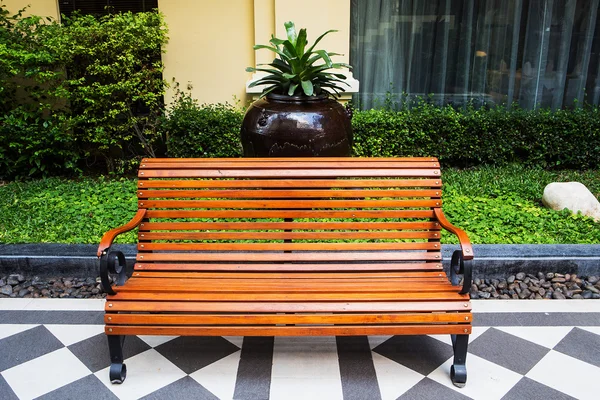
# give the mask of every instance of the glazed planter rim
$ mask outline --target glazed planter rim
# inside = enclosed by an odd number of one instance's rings
[[[314,96],[299,95],[291,96],[284,94],[278,94],[270,93],[266,96],[266,99],[271,100],[277,102],[312,102],[321,101],[329,99],[329,96],[326,94],[322,94]]]

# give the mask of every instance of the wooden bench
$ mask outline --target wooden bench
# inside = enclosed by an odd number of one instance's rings
[[[126,375],[122,347],[125,335],[267,336],[451,334],[454,347],[454,360],[450,375],[454,385],[463,386],[467,380],[465,362],[472,319],[470,299],[472,247],[465,233],[448,222],[442,211],[442,184],[439,164],[436,158],[310,158],[302,159],[144,159],[138,173],[138,212],[128,224],[105,233],[98,250],[103,288],[108,293],[105,320],[111,359],[110,378],[113,383],[122,383]],[[126,274],[124,254],[110,250],[115,236],[138,227],[138,251],[133,271]],[[442,267],[441,238],[442,228],[458,236],[461,247],[452,256],[449,280]],[[459,287],[459,274],[465,275]]]

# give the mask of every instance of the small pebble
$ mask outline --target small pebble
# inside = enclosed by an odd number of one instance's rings
[[[13,293],[13,289],[11,285],[9,284],[7,285],[3,285],[5,286],[0,287],[0,293],[6,295],[10,295]]]

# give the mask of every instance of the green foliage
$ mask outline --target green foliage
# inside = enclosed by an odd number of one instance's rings
[[[165,84],[162,78],[161,47],[167,40],[167,30],[161,15],[153,12],[143,13],[127,12],[96,17],[89,15],[78,15],[63,20],[63,25],[57,26],[45,43],[61,55],[61,62],[66,67],[67,75],[64,81],[72,114],[75,133],[85,157],[91,159],[99,157],[104,159],[109,172],[126,170],[128,160],[144,156],[155,157],[163,140],[155,127],[161,114]]]
[[[340,54],[314,49],[324,36],[337,30],[329,30],[317,38],[311,47],[305,50],[308,44],[306,29],[301,29],[297,34],[294,22],[285,22],[287,40],[275,38],[273,34],[270,42],[271,46],[263,45],[255,45],[254,50],[267,49],[275,53],[280,58],[275,58],[271,64],[259,64],[263,66],[269,66],[273,68],[258,68],[250,67],[246,68],[246,72],[263,72],[269,74],[250,84],[250,87],[261,85],[268,85],[261,94],[261,98],[271,92],[279,94],[312,96],[322,94],[337,97],[346,90],[339,83],[348,84],[343,81],[346,77],[342,74],[326,72],[331,69],[352,68],[348,65],[343,63],[333,63],[331,57]],[[314,64],[320,61],[324,63],[316,65]]]
[[[0,115],[0,137],[3,142],[0,146],[0,178],[4,177],[45,175],[69,172],[77,172],[78,151],[74,143],[69,127],[68,121],[60,113],[52,113],[45,117],[34,111],[30,111],[23,107],[18,107]]]
[[[544,208],[540,202],[544,184],[557,180],[576,180],[586,184],[596,196],[600,196],[600,171],[561,171],[551,172],[514,165],[506,167],[487,167],[468,170],[449,169],[444,171],[443,210],[453,224],[466,230],[474,243],[509,243],[538,244],[573,243],[600,243],[600,229],[592,219],[564,211],[558,212]],[[84,179],[72,181],[53,178],[44,180],[24,182],[13,182],[0,187],[0,243],[50,242],[73,243],[98,243],[103,233],[130,220],[137,208],[135,180]],[[133,232],[120,237],[120,242],[133,243],[137,240]],[[456,243],[453,235],[446,233],[442,236],[443,243]]]
[[[164,149],[164,142],[156,127],[162,112],[165,83],[162,78],[161,47],[167,40],[167,32],[162,16],[154,12],[113,14],[99,17],[77,15],[63,19],[63,23],[37,17],[23,17],[23,10],[11,16],[4,4],[0,3],[0,168],[0,178],[75,173],[84,162],[88,167],[100,160],[109,172],[124,172],[132,162],[144,156],[154,157]]]
[[[21,182],[13,182],[0,188],[0,243],[11,243],[43,242],[50,243],[97,243],[105,232],[126,222],[134,215],[137,209],[136,184],[134,180],[115,180],[97,179],[67,180],[52,178],[44,180]],[[133,232],[122,237],[121,242],[133,242],[137,238]]]
[[[179,91],[161,126],[161,130],[167,138],[168,153],[169,157],[240,157],[241,149],[239,137],[243,115],[241,111],[228,104],[204,105],[200,106],[197,101],[188,94]]]
[[[0,2],[0,178],[77,172],[78,153],[71,131],[68,117],[60,107],[64,92],[61,87],[61,71],[56,52],[44,45],[40,38],[56,26],[55,22],[37,17],[22,17],[24,9],[12,16],[4,4]]]
[[[594,168],[600,165],[600,107],[589,106],[568,110],[535,110],[531,111],[515,108],[508,110],[502,107],[488,109],[471,107],[456,109],[450,106],[440,107],[421,101],[410,109],[356,111],[353,119],[354,155],[367,157],[418,156],[438,156],[443,165],[463,167],[486,164],[495,165],[505,165],[512,162],[523,162],[544,167],[578,168],[583,169]]]
[[[567,243],[600,243],[600,230],[591,218],[572,214],[568,211],[555,212],[544,207],[541,202],[544,187],[551,182],[560,181],[578,181],[586,185],[596,197],[600,197],[600,171],[594,170],[582,172],[569,170],[555,171],[547,171],[540,168],[529,168],[515,164],[502,167],[486,166],[468,170],[447,169],[443,173],[443,209],[451,222],[467,231],[471,240],[475,243],[524,243],[529,244],[542,243],[546,244]],[[445,235],[446,240],[451,239],[451,235]]]

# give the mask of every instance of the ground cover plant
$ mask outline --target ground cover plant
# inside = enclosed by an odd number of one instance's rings
[[[496,244],[505,243],[540,244],[573,243],[600,243],[600,230],[598,224],[586,217],[548,210],[542,206],[540,201],[544,186],[553,181],[579,181],[585,184],[596,196],[600,198],[600,171],[550,171],[518,165],[500,167],[487,166],[463,170],[449,168],[443,171],[444,191],[443,208],[451,222],[465,229],[474,243]],[[31,243],[40,242],[97,244],[104,232],[128,221],[134,214],[137,208],[136,195],[136,181],[132,179],[90,179],[68,180],[56,178],[23,182],[12,182],[0,187],[0,243]],[[131,232],[118,238],[121,243],[135,243],[135,233]],[[452,243],[453,235],[444,235],[443,242]]]

